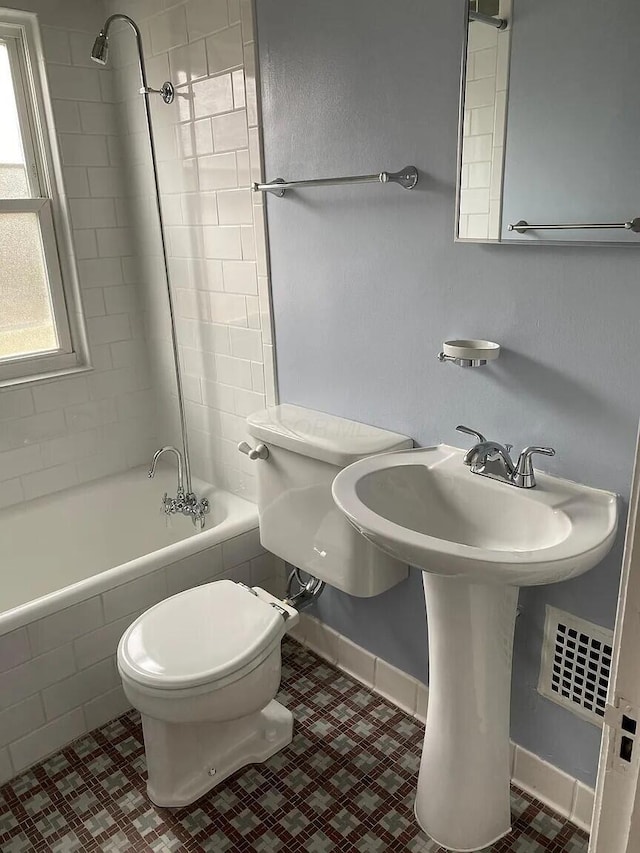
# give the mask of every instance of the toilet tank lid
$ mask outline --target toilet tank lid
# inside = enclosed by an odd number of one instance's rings
[[[247,418],[248,430],[251,436],[269,444],[320,460],[341,468],[369,455],[382,452],[409,448],[413,446],[412,439],[404,435],[328,414],[289,404],[282,404],[253,413]]]

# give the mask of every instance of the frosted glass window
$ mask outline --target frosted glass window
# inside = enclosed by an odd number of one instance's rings
[[[2,128],[0,135],[0,198],[26,198],[31,195],[27,170],[15,89],[7,44],[0,42],[0,124]]]
[[[38,218],[35,213],[15,213],[0,215],[0,304],[2,308],[0,315],[0,359],[13,358],[24,354],[57,350],[59,343],[54,321],[47,273]]]

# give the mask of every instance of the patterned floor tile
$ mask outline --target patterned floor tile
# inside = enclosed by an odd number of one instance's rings
[[[392,853],[447,853],[419,830],[412,813],[422,740],[422,728],[416,721],[297,644],[286,639],[283,649],[283,680],[280,698],[294,713],[296,724],[293,743],[264,764],[242,769],[192,806],[178,810],[158,809],[146,798],[144,750],[139,716],[132,711],[98,729],[0,788],[0,850],[4,853],[172,853]],[[484,853],[587,853],[588,837],[525,793],[512,790],[513,832]]]
[[[2,848],[3,853],[27,853],[34,850],[34,847],[28,837],[23,832],[19,832],[2,842]]]

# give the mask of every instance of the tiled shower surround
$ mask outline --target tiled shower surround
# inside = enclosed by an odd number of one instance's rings
[[[89,62],[90,43],[105,14],[100,3],[69,0],[62,6],[45,0],[19,0],[2,4],[38,13],[73,237],[80,295],[86,320],[87,343],[93,371],[21,387],[0,388],[0,508],[28,500],[133,467],[147,461],[158,437],[150,412],[151,379],[143,332],[141,305],[137,299],[133,242],[128,239],[124,184],[118,163],[123,160],[113,98],[113,72]]]
[[[156,96],[151,102],[159,165],[162,205],[177,320],[193,471],[202,478],[251,499],[255,496],[253,465],[237,451],[237,443],[245,437],[244,417],[276,400],[263,197],[250,191],[250,183],[262,179],[256,76],[255,39],[252,3],[247,0],[192,0],[163,4],[139,0],[108,0],[108,11],[128,14],[136,20],[142,32],[150,85],[157,88],[167,79],[176,84],[176,101],[168,107]],[[146,336],[163,433],[176,445],[179,441],[173,364],[150,167],[148,142],[140,98],[134,39],[130,29],[116,27],[111,42],[123,136],[132,228],[141,249],[137,257],[140,292],[146,318]]]
[[[179,88],[176,104],[169,108],[154,99],[153,112],[185,388],[193,474],[251,499],[255,491],[252,465],[235,449],[244,434],[244,416],[276,399],[263,199],[249,190],[251,181],[261,179],[254,30],[251,2],[232,0],[185,0],[175,3],[146,0],[65,0],[64,8],[44,0],[10,0],[6,5],[38,13],[74,240],[80,294],[85,317],[92,371],[29,386],[0,390],[0,508],[147,463],[157,444],[179,443],[164,272],[160,263],[157,218],[151,202],[149,155],[131,31],[113,28],[108,67],[97,66],[89,57],[93,40],[109,12],[127,13],[140,22],[151,87],[171,78]]]
[[[289,639],[284,641],[283,684],[278,698],[293,710],[296,722],[293,743],[264,764],[246,767],[190,807],[174,810],[155,808],[146,797],[144,752],[139,718],[133,710],[84,737],[0,789],[0,847],[4,853],[39,851],[54,853],[137,851],[181,851],[221,853],[328,853],[335,851],[446,853],[420,831],[413,817],[413,802],[423,734],[421,724]],[[512,789],[513,831],[485,853],[587,853],[588,836],[518,789]]]

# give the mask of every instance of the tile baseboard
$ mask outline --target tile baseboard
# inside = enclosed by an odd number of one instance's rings
[[[402,710],[423,722],[426,718],[428,688],[423,683],[372,654],[309,614],[301,613],[299,622],[290,633],[293,638],[365,685]],[[590,831],[594,797],[593,789],[531,752],[512,742],[511,749],[511,774],[513,783],[527,792],[586,832]]]
[[[578,827],[588,833],[590,833],[594,801],[594,790],[537,755],[516,744],[512,744],[512,782],[533,796]]]

